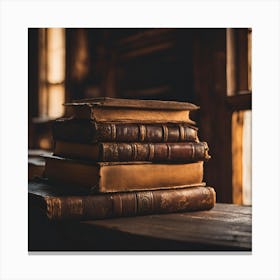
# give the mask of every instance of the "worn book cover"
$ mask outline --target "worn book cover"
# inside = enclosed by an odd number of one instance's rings
[[[55,141],[54,155],[62,157],[75,158],[94,161],[109,162],[119,162],[140,161],[163,162],[186,162],[207,161],[210,157],[208,153],[209,149],[206,142],[167,143],[103,143],[87,144],[59,141]]]
[[[97,122],[90,119],[60,118],[53,123],[52,130],[54,140],[61,140],[71,142],[87,143],[104,142],[143,142],[147,143],[170,142],[186,142],[190,141],[197,142],[198,140],[197,129],[198,128],[187,123],[137,123],[129,122],[123,123],[119,122]]]
[[[145,191],[122,193],[103,194],[95,195],[86,195],[82,193],[75,192],[70,189],[58,187],[42,181],[34,181],[29,183],[29,193],[28,193],[30,208],[40,211],[51,220],[57,220],[72,219],[79,220],[100,219],[116,217],[134,216],[152,214],[180,212],[202,210],[210,210],[215,204],[215,193],[214,189],[210,187],[206,187],[202,184],[194,187],[189,187],[175,188],[163,190]]]
[[[187,102],[169,101],[157,100],[129,99],[121,98],[101,97],[97,97],[93,98],[74,100],[71,102],[64,104],[67,106],[80,106],[87,105],[93,107],[101,107],[124,108],[136,108],[156,110],[160,109],[167,110],[196,110],[200,108],[192,103]]]
[[[127,122],[131,121],[140,123],[149,122],[186,122],[194,125],[194,121],[190,119],[189,113],[200,108],[192,103],[173,101],[149,100],[125,99],[103,97],[101,98],[83,99],[71,102],[72,103],[65,103],[67,110],[67,115],[77,118],[93,119],[94,120],[100,122],[112,121]]]
[[[51,157],[46,157],[46,166],[44,176],[51,181],[71,185],[88,190],[90,192],[99,192],[103,193],[110,192],[120,192],[140,190],[160,189],[164,189],[176,186],[200,184],[203,180],[203,161],[191,163],[175,163],[177,164],[142,162],[95,162],[76,160],[53,156]]]

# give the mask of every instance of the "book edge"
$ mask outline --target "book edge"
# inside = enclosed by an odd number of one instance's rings
[[[155,100],[133,99],[115,98],[103,97],[98,98],[74,100],[71,102],[67,102],[62,105],[68,106],[72,106],[105,107],[112,107],[133,108],[144,109],[165,110],[188,110],[192,111],[197,110],[201,107],[189,102],[185,102],[170,100]]]

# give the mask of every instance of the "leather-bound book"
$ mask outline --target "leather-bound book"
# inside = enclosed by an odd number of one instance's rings
[[[53,156],[51,157],[46,157],[46,164],[44,176],[53,182],[57,182],[62,184],[71,185],[88,190],[90,192],[99,192],[103,193],[110,192],[120,192],[140,190],[160,189],[164,189],[176,186],[200,184],[203,179],[203,161],[192,163],[178,163],[174,164],[142,162],[94,162],[75,160]]]
[[[197,128],[186,123],[122,123],[110,122],[98,123],[90,119],[61,118],[53,122],[53,139],[58,140],[72,142],[86,143],[105,142],[175,142],[198,141]]]
[[[195,142],[173,143],[107,143],[87,144],[75,143],[71,142],[55,141],[54,155],[62,157],[76,158],[81,159],[104,162],[119,162],[140,161],[163,162],[192,162],[208,160],[210,157],[208,154],[208,146],[206,142]]]
[[[51,220],[62,220],[66,219],[79,220],[100,219],[118,217],[132,216],[152,214],[157,214],[192,211],[203,210],[210,210],[215,204],[216,194],[212,187],[199,186],[176,189],[176,188],[164,190],[146,191],[123,193],[119,193],[92,195],[85,195],[71,191],[62,189],[43,182],[29,182],[29,207],[40,212]]]
[[[199,109],[199,107],[191,103],[186,102],[151,100],[123,99],[116,98],[100,97],[102,98],[82,99],[65,104],[68,117],[71,116],[78,118],[92,119],[98,122],[114,121],[125,122],[135,122],[139,123],[148,122],[186,122],[194,124],[194,123],[189,116],[190,111]]]

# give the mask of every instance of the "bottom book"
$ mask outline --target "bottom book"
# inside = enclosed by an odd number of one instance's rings
[[[92,195],[87,195],[63,189],[45,182],[39,181],[31,181],[29,184],[29,190],[28,194],[29,202],[29,207],[34,210],[39,209],[51,220],[56,220],[73,219],[80,220],[101,219],[117,217],[133,216],[155,214],[192,211],[207,210],[211,209],[215,205],[216,197],[216,193],[212,187],[198,186],[192,187],[158,190],[121,193],[112,193]]]

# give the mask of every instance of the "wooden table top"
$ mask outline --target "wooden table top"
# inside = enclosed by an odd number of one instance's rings
[[[32,246],[32,237],[42,236],[42,234],[33,233],[29,239],[29,250],[42,251],[46,250],[71,251],[251,251],[252,247],[252,208],[248,206],[241,206],[230,204],[217,204],[212,210],[205,211],[143,216],[79,222],[49,223],[46,228],[35,226],[35,229],[41,228],[48,240],[41,240],[36,246]],[[50,235],[56,238],[60,236],[61,240],[57,240],[54,243],[49,241]],[[50,233],[46,232],[51,229]]]
[[[241,206],[230,204],[217,204],[211,211],[203,211],[157,215],[141,216],[130,218],[120,218],[107,220],[91,221],[81,222],[86,225],[114,232],[120,232],[131,235],[163,240],[167,242],[176,242],[184,248],[188,248],[187,244],[193,245],[189,247],[191,248],[196,244],[198,248],[210,248],[240,250],[250,251],[252,244],[252,218],[251,207],[245,206]]]

